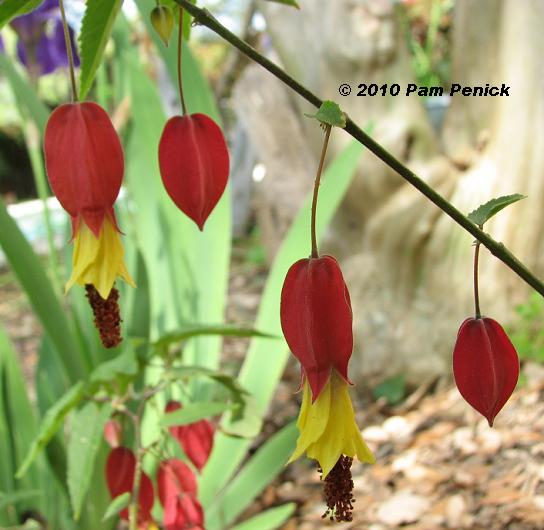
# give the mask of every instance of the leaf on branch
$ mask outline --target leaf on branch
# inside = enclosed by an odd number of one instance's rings
[[[185,406],[183,408],[167,414],[160,420],[160,425],[163,427],[167,427],[185,425],[191,424],[203,419],[219,415],[228,410],[232,409],[235,405],[226,403],[216,402],[201,402],[197,403],[193,403]]]
[[[0,29],[8,23],[14,18],[25,14],[35,9],[41,4],[42,0],[3,0],[0,4]]]
[[[83,19],[80,37],[79,39],[80,45],[81,68],[80,79],[80,92],[79,97],[83,100],[91,88],[96,72],[101,60],[106,45],[112,30],[113,24],[122,4],[122,0],[94,0],[88,2]]]
[[[116,357],[97,366],[92,373],[90,379],[94,383],[107,383],[113,380],[120,384],[125,385],[137,376],[139,367],[135,352],[132,347],[126,346],[124,350]]]
[[[298,9],[300,9],[300,7],[296,1],[294,0],[266,0],[266,1],[278,3],[294,7]]]
[[[305,114],[307,117],[314,118],[326,125],[335,126],[342,128],[346,128],[346,114],[342,111],[337,103],[327,100],[322,103],[316,114]]]
[[[129,505],[131,497],[130,492],[126,492],[116,497],[111,501],[106,510],[102,519],[103,522],[116,515]]]
[[[502,196],[491,200],[487,202],[468,214],[468,218],[474,223],[480,227],[492,217],[504,208],[527,197],[521,194],[511,194],[513,195]]]
[[[158,348],[164,348],[171,344],[180,342],[198,336],[207,336],[218,335],[223,336],[246,337],[279,338],[279,337],[250,328],[239,327],[219,324],[219,325],[194,324],[185,326],[177,331],[164,335],[153,345]]]
[[[59,429],[66,415],[79,404],[84,394],[85,386],[83,382],[78,382],[65,393],[46,413],[40,426],[38,434],[32,443],[24,460],[16,474],[16,478],[21,478],[27,471],[40,451],[43,450]]]
[[[68,464],[67,482],[75,521],[79,520],[84,499],[91,482],[97,453],[101,443],[104,426],[112,411],[110,404],[99,405],[93,402],[89,402],[74,414],[71,424],[71,433],[68,448],[67,464]]]

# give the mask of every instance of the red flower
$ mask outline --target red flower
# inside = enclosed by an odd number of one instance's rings
[[[207,420],[200,420],[200,421],[187,425],[169,427],[169,432],[178,442],[187,456],[198,470],[201,471],[206,463],[213,447],[214,429],[212,424]],[[171,412],[179,409],[183,406],[178,401],[171,401],[166,405],[165,412]]]
[[[348,365],[353,349],[352,314],[349,294],[337,261],[332,256],[323,256],[318,258],[301,259],[291,266],[288,272],[282,289],[280,314],[283,333],[290,348],[302,365],[303,374],[308,380],[312,393],[312,402],[315,401],[329,380],[333,367],[345,381],[349,382],[347,373]]]
[[[229,171],[229,154],[221,129],[211,118],[203,114],[195,114],[173,117],[166,124],[159,145],[159,162],[162,179],[166,190],[178,208],[194,221],[202,231],[207,219],[224,192],[227,183]]]
[[[75,283],[93,285],[103,299],[107,300],[117,275],[123,277],[129,284],[135,285],[124,264],[123,250],[119,237],[119,230],[113,208],[121,186],[124,170],[124,156],[119,138],[106,112],[97,104],[90,102],[63,104],[53,111],[47,123],[44,141],[45,164],[51,187],[61,204],[71,217],[73,235],[75,242],[72,276],[67,284],[67,290]]]
[[[123,447],[119,447],[111,450],[106,463],[106,479],[111,498],[115,498],[124,493],[133,491],[136,462],[135,456],[130,449]],[[151,512],[154,501],[154,491],[152,483],[149,477],[142,471],[138,500],[139,502],[138,520],[140,524],[150,521],[152,521]],[[120,512],[120,517],[125,520],[128,520],[128,509],[126,508]]]
[[[123,436],[122,427],[118,420],[114,419],[110,419],[105,423],[103,433],[106,441],[110,447],[115,448],[119,447],[122,441]]]
[[[191,469],[183,461],[176,459],[170,459],[160,463],[157,479],[159,499],[164,508],[164,515],[163,522],[166,530],[196,530],[204,526],[204,516],[202,508],[196,497],[197,487],[196,479]]]
[[[453,370],[456,384],[461,394],[467,402],[485,417],[491,427],[495,417],[505,404],[516,387],[519,374],[519,360],[515,349],[508,337],[499,323],[490,318],[469,318],[464,321],[459,330],[453,354]]]

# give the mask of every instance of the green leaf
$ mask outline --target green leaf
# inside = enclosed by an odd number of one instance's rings
[[[213,325],[195,324],[184,326],[177,331],[163,335],[160,339],[155,342],[155,347],[162,348],[168,346],[173,343],[177,343],[198,336],[208,336],[213,335],[235,337],[255,337],[280,339],[280,337],[276,335],[267,334],[251,328],[244,328],[226,325]]]
[[[231,437],[246,438],[253,438],[259,434],[261,427],[261,417],[259,409],[253,396],[249,395],[244,398],[243,405],[238,406],[228,413],[224,419],[224,425],[221,431]]]
[[[406,382],[403,374],[398,374],[385,380],[375,387],[372,392],[373,397],[377,399],[384,397],[389,405],[394,405],[402,401],[406,394]]]
[[[112,499],[112,500],[104,514],[102,521],[104,521],[116,515],[129,505],[131,497],[130,492],[126,492]]]
[[[10,494],[5,494],[0,491],[0,511],[6,509],[7,507],[15,505],[20,502],[25,500],[40,497],[44,494],[39,490],[20,490]]]
[[[346,128],[346,114],[342,111],[337,103],[327,100],[322,103],[316,114],[305,114],[307,117],[314,118],[321,122],[321,123],[342,128]]]
[[[292,224],[279,249],[267,280],[255,324],[256,328],[273,335],[282,334],[279,316],[280,298],[281,289],[288,269],[295,261],[310,254],[310,242],[309,231],[311,212],[311,194],[310,194]],[[262,418],[267,409],[284,369],[288,356],[288,347],[284,341],[272,341],[257,338],[253,339],[239,376],[239,382],[255,399],[257,409]],[[318,237],[323,234],[348,188],[364,148],[356,142],[352,142],[330,165],[324,173],[320,191],[320,203],[316,226]],[[217,433],[214,448],[203,474],[200,484],[200,499],[206,508],[214,500],[220,490],[225,487],[241,463],[250,447],[250,441],[230,437]],[[230,425],[223,425],[224,429],[228,430]]]
[[[168,413],[160,419],[160,425],[163,427],[178,426],[191,424],[203,419],[219,415],[228,410],[233,408],[232,404],[217,402],[202,402],[200,403],[188,404],[181,409]]]
[[[268,0],[266,1],[278,3],[294,7],[298,9],[300,9],[299,5],[298,4],[295,0]]]
[[[468,214],[468,218],[477,225],[481,227],[492,217],[504,208],[527,197],[520,194],[511,194],[513,195],[502,196],[491,200],[487,202]]]
[[[41,4],[43,0],[3,0],[0,4],[0,29],[14,18],[29,12],[36,8]]]
[[[100,364],[92,373],[90,379],[93,382],[101,382],[103,383],[122,378],[126,381],[134,379],[138,374],[138,364],[134,350],[128,345],[118,356],[111,360]]]
[[[271,437],[255,454],[232,481],[224,496],[218,496],[206,512],[208,521],[207,528],[215,528],[217,523],[216,518],[220,517],[221,523],[221,528],[225,528],[239,516],[277,475],[281,472],[294,448],[298,433],[295,422],[289,424]]]
[[[231,527],[231,530],[275,530],[279,528],[292,516],[296,509],[297,505],[294,503],[289,503],[266,510],[259,514],[235,526]]]
[[[21,478],[26,472],[38,454],[48,443],[60,427],[65,417],[82,399],[84,394],[85,386],[83,382],[78,382],[65,393],[55,405],[48,410],[43,419],[37,436],[33,441],[23,462],[16,474],[16,478]]]
[[[65,367],[71,382],[75,382],[85,377],[87,373],[87,360],[78,347],[73,331],[72,324],[66,316],[41,263],[15,222],[9,214],[2,200],[0,200],[0,246],[4,252],[9,263],[30,300],[34,313],[39,319]]]
[[[104,425],[110,416],[112,411],[111,406],[107,405],[100,406],[94,402],[90,402],[74,413],[71,423],[71,433],[68,445],[68,469],[67,482],[75,521],[80,519],[83,502],[90,485],[96,458],[102,439]]]
[[[80,35],[79,39],[81,63],[79,96],[80,100],[84,100],[91,87],[112,29],[113,24],[122,4],[122,0],[95,0],[87,2]]]

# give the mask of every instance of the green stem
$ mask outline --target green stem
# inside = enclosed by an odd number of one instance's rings
[[[413,186],[464,229],[468,232],[529,285],[544,297],[544,284],[534,275],[501,243],[496,241],[483,231],[454,206],[369,136],[356,124],[348,117],[345,131],[379,158],[387,165]],[[317,108],[321,106],[322,100],[290,76],[283,70],[256,50],[240,39],[221,24],[206,9],[202,9],[194,5],[188,0],[175,0],[175,2],[189,12],[198,24],[205,26],[219,35],[251,59],[262,66],[289,87]]]
[[[133,484],[133,489],[130,503],[128,508],[129,522],[129,530],[138,530],[138,520],[139,496],[142,472],[142,465],[143,453],[141,435],[141,412],[140,409],[136,415],[132,416],[134,427],[136,442],[136,446],[135,450],[136,460],[135,472]]]
[[[52,285],[54,290],[57,295],[61,296],[62,292],[59,270],[59,259],[56,247],[54,241],[54,232],[52,224],[50,211],[47,202],[48,196],[48,189],[40,149],[40,139],[38,131],[33,121],[28,121],[25,132],[25,138],[39,199],[42,201],[43,213],[49,251],[48,255]]]
[[[332,127],[329,125],[325,125],[325,136],[324,140],[319,164],[314,184],[313,196],[311,212],[311,243],[312,245],[311,258],[318,258],[317,238],[316,231],[316,218],[318,194],[319,190],[321,177],[327,150]]]
[[[182,51],[183,29],[183,9],[181,6],[179,9],[179,19],[178,42],[178,72],[177,70],[178,78],[178,85],[180,100],[182,108],[182,112],[185,117],[187,114],[187,109],[184,97],[182,82]]]
[[[474,292],[475,314],[475,318],[480,320],[481,316],[479,298],[478,268],[479,260],[479,253],[481,244],[477,240],[475,244],[474,263],[474,269],[473,273],[474,279]]]
[[[66,18],[63,0],[59,0],[59,5],[63,26],[65,42],[67,51],[67,55],[69,64],[69,68],[71,84],[71,99],[72,103],[77,102],[78,100],[77,88],[76,84],[74,60],[69,30]]]

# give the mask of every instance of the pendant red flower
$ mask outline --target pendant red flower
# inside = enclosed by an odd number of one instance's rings
[[[187,456],[198,470],[201,471],[206,463],[212,450],[214,437],[214,426],[207,420],[204,419],[191,424],[178,426],[173,426],[169,428],[170,434],[176,439]],[[166,405],[165,412],[172,412],[181,408],[181,403],[175,401],[171,401]]]
[[[111,450],[108,456],[105,470],[106,480],[110,494],[113,499],[126,492],[132,492],[134,484],[134,480],[136,464],[136,459],[133,452],[129,449],[125,447],[118,447]],[[154,492],[153,485],[149,477],[142,471],[138,500],[139,504],[138,509],[138,520],[140,524],[148,521],[152,521],[151,511],[154,503]],[[125,520],[128,520],[128,509],[126,508],[120,512],[120,517]]]
[[[302,365],[303,374],[308,380],[312,394],[312,403],[316,400],[327,383],[334,368],[345,381],[349,383],[347,371],[353,348],[352,313],[349,294],[340,268],[336,260],[330,256],[302,259],[292,265],[288,272],[282,289],[280,314],[283,333],[290,348]]]
[[[172,117],[166,124],[159,145],[159,163],[161,176],[166,190],[175,204],[203,230],[204,224],[223,194],[227,183],[229,171],[229,154],[223,134],[219,126],[207,115],[197,113],[189,115]]]
[[[515,349],[508,337],[499,323],[490,318],[469,318],[464,321],[459,330],[453,354],[453,371],[456,384],[462,396],[470,405],[487,418],[489,425],[492,426],[495,417],[509,399],[517,384],[519,373],[519,360]]]

